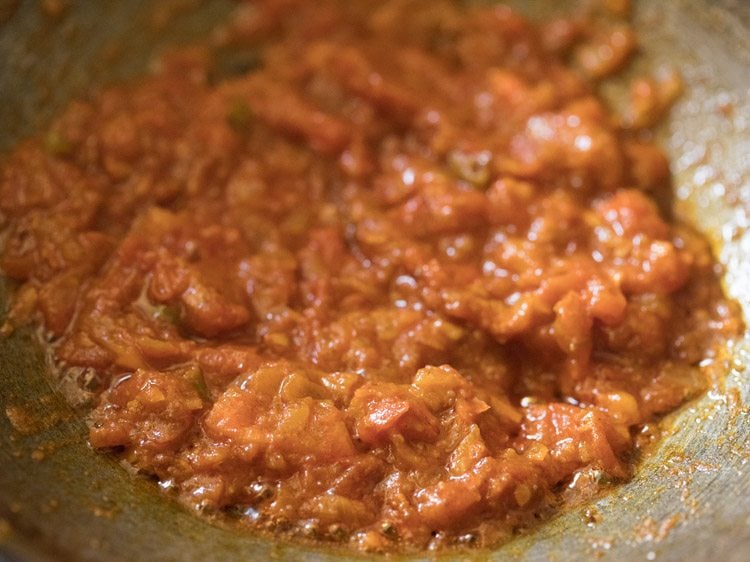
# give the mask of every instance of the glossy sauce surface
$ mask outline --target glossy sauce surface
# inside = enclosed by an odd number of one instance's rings
[[[597,82],[620,69],[635,49],[635,35],[620,19],[581,15],[536,25],[504,6],[465,8],[449,3],[266,0],[248,4],[206,44],[167,54],[155,75],[72,104],[45,135],[22,144],[6,159],[0,180],[0,204],[7,232],[0,266],[19,283],[9,325],[41,321],[64,376],[76,377],[92,404],[89,441],[158,479],[196,511],[229,516],[253,528],[299,538],[334,542],[367,552],[493,544],[565,501],[569,482],[590,491],[601,482],[628,478],[639,429],[706,388],[699,364],[742,328],[736,304],[723,298],[710,248],[700,235],[668,220],[669,164],[648,131],[679,91],[677,78],[635,80],[628,114],[615,116],[597,95]],[[215,61],[217,53],[245,53],[228,70]]]

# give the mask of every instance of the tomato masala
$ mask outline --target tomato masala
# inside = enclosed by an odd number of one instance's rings
[[[21,143],[6,159],[0,181],[0,205],[6,230],[0,266],[18,284],[7,329],[28,322],[40,323],[62,376],[76,377],[91,402],[89,441],[156,479],[194,510],[279,536],[339,543],[360,551],[408,551],[464,545],[490,546],[560,505],[571,486],[628,479],[641,429],[707,387],[701,364],[742,328],[738,307],[722,295],[718,269],[705,238],[669,217],[669,163],[648,129],[679,92],[678,78],[636,80],[629,108],[615,114],[597,93],[599,81],[621,69],[636,48],[635,34],[616,14],[582,14],[535,24],[505,6],[448,2],[264,0],[242,3],[235,17],[203,44],[166,53],[151,76],[96,93],[70,105],[45,134]]]

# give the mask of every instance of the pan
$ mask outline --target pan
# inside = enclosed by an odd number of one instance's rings
[[[113,459],[96,453],[87,445],[84,421],[65,399],[65,389],[49,376],[50,362],[30,331],[21,331],[0,340],[0,560],[164,561],[295,560],[333,561],[347,559],[343,553],[311,549],[247,535],[195,517],[158,491],[152,481],[132,476]],[[722,368],[726,376],[705,395],[664,420],[667,435],[641,463],[634,478],[608,494],[563,513],[490,552],[476,553],[478,559],[561,560],[603,557],[607,560],[748,560],[750,554],[750,335],[728,349]],[[688,89],[660,134],[673,162],[676,214],[707,234],[724,269],[725,288],[744,308],[746,323],[750,318],[750,98],[750,4],[738,1],[677,0],[636,3],[635,18],[643,54],[635,65],[634,72],[667,66],[680,68]],[[0,0],[0,151],[5,151],[43,125],[72,98],[95,86],[132,77],[147,70],[149,61],[166,46],[199,38],[230,13],[232,2],[190,0],[85,2]],[[532,1],[519,6],[535,18],[571,8],[571,3]],[[8,281],[0,280],[0,306],[7,309]],[[621,92],[616,83],[607,93],[616,104]]]

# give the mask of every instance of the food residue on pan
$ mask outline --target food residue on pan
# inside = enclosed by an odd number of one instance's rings
[[[681,513],[675,513],[660,521],[657,521],[650,517],[646,517],[635,530],[636,536],[636,541],[641,542],[652,542],[657,543],[663,541],[673,529],[676,526],[681,522],[684,517]]]
[[[341,544],[362,551],[406,551],[494,545],[559,507],[630,476],[640,429],[707,388],[705,362],[742,329],[738,306],[723,296],[709,245],[701,235],[671,219],[669,163],[649,131],[681,91],[677,75],[635,80],[629,113],[616,116],[597,94],[598,83],[623,68],[638,45],[633,30],[611,14],[627,13],[627,2],[607,2],[609,14],[579,14],[535,25],[504,5],[466,7],[453,2],[265,0],[242,4],[236,17],[205,44],[166,54],[156,74],[75,101],[47,132],[16,147],[0,176],[0,208],[8,220],[0,267],[18,283],[9,327],[30,321],[43,324],[59,369],[84,382],[96,403],[89,415],[91,445],[154,477],[195,511],[279,536]],[[217,60],[242,51],[253,54],[221,66]]]

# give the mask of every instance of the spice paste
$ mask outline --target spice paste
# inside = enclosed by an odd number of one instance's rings
[[[596,25],[584,14],[536,25],[504,6],[463,7],[452,2],[267,0],[249,3],[205,45],[169,52],[153,75],[73,103],[45,135],[23,142],[6,160],[0,181],[0,208],[6,219],[2,271],[19,283],[7,328],[28,321],[42,322],[61,372],[80,377],[94,404],[89,416],[91,446],[114,452],[143,473],[153,475],[195,511],[234,518],[256,530],[347,544],[358,550],[414,550],[462,544],[490,545],[560,503],[561,489],[574,480],[617,480],[629,477],[639,429],[702,390],[706,383],[698,365],[741,328],[737,306],[723,297],[708,243],[691,229],[669,220],[669,164],[646,127],[653,125],[680,89],[676,80],[636,80],[629,112],[618,117],[597,95],[597,81],[619,70],[636,47],[634,32],[617,20]],[[244,51],[253,55],[222,70],[218,54]]]

